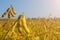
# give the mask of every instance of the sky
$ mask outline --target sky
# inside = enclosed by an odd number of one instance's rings
[[[16,17],[18,17],[23,11],[27,18],[28,17],[34,17],[32,18],[37,17],[60,17],[60,0],[0,0],[0,17],[4,12],[5,10],[6,12],[7,8],[9,8],[11,4],[12,4],[17,13],[16,12]]]

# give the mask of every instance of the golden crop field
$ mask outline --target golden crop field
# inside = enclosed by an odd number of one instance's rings
[[[23,11],[21,15],[19,15],[18,19],[12,19],[11,16],[13,17],[15,17],[16,14],[16,11],[14,9],[12,5],[10,6],[10,8],[7,9],[2,15],[2,17],[5,17],[6,16],[6,14],[9,14],[7,15],[8,16],[8,19],[0,19],[0,40],[60,40],[60,19],[59,18],[53,18],[53,19],[51,18],[46,19],[46,18],[26,18]],[[10,15],[12,15],[10,16]]]
[[[59,18],[56,18],[56,19],[51,19],[50,17],[49,19],[41,18],[39,19],[39,18],[29,18],[30,19],[26,18],[26,23],[27,23],[27,26],[30,31],[30,33],[26,33],[25,29],[23,29],[23,28],[21,29],[22,31],[21,32],[18,30],[18,23],[17,26],[15,27],[15,30],[12,32],[13,29],[14,29],[13,27],[15,24],[14,24],[16,20],[16,19],[6,19],[4,20],[4,19],[3,20],[0,20],[0,40],[60,40],[60,19]],[[12,33],[12,34],[11,34]]]

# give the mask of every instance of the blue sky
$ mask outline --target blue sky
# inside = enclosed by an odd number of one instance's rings
[[[11,3],[17,12],[16,17],[18,17],[23,11],[25,13],[26,17],[49,17],[47,16],[54,17],[60,17],[60,0],[0,0],[0,17],[2,13],[3,14],[4,11],[9,7],[10,7],[10,5]]]

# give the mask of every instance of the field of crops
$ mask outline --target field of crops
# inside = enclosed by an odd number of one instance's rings
[[[0,20],[0,40],[60,40],[60,19],[59,18],[53,19],[50,18],[48,19],[43,18],[39,19],[38,18],[34,19],[30,18],[32,19],[26,19],[27,23],[27,27],[28,27],[31,33],[30,34],[26,33],[24,29],[22,29],[22,32],[19,32],[18,30],[18,26],[16,26],[14,32],[13,31],[12,35],[7,36],[7,33],[10,32],[11,32],[12,28],[10,27],[14,27],[11,25],[13,25],[16,20],[16,19],[2,20]]]

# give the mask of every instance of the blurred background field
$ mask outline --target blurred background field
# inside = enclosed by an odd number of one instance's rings
[[[0,40],[60,40],[60,0],[17,0],[19,1],[15,0],[0,0]],[[20,16],[21,11],[22,13]],[[26,14],[26,18],[25,16]]]
[[[22,32],[23,33],[19,33],[17,30],[17,25],[12,35],[7,37],[7,38],[3,40],[60,40],[60,19],[58,18],[53,19],[51,18],[48,19],[44,18],[28,18],[26,20],[27,22],[27,26],[31,32],[31,34],[27,34],[24,30],[24,28]],[[17,20],[15,19],[1,19],[0,22],[0,39],[2,40],[7,32],[11,26],[12,24],[13,26],[13,23]]]

